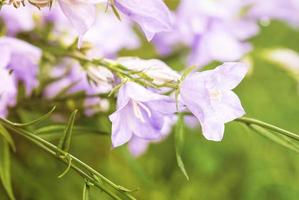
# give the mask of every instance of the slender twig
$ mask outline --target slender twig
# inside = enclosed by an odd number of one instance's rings
[[[48,153],[52,155],[57,159],[62,162],[66,165],[70,164],[66,157],[67,156],[56,156],[59,155],[69,155],[72,160],[71,166],[69,166],[84,178],[91,182],[97,187],[102,190],[106,193],[113,198],[117,200],[123,199],[116,194],[108,189],[103,183],[105,182],[113,188],[119,193],[127,199],[134,200],[134,197],[127,193],[128,190],[122,187],[117,185],[108,179],[88,165],[83,162],[69,153],[65,152],[58,148],[54,145],[47,141],[29,132],[19,128],[15,127],[5,120],[0,119],[4,126],[16,133],[17,133],[26,138],[33,143]],[[98,177],[102,181],[100,181],[89,175],[94,175]]]
[[[104,58],[96,59],[90,59],[87,57],[77,49],[71,49],[65,50],[68,48],[61,46],[53,46],[49,45],[49,46],[42,45],[38,43],[34,44],[43,50],[43,51],[56,57],[62,58],[65,57],[71,58],[81,63],[81,67],[85,70],[87,70],[85,63],[86,64],[104,67],[110,70],[115,73],[118,77],[127,79],[133,81],[142,85],[152,87],[157,89],[162,88],[169,87],[167,88],[177,89],[178,85],[178,83],[174,81],[168,82],[166,82],[162,84],[157,84],[153,83],[153,78],[148,75],[143,71],[138,71],[129,69],[125,66],[113,60],[108,59]]]
[[[264,128],[270,130],[288,137],[297,140],[295,141],[299,141],[299,135],[289,131],[273,125],[256,119],[244,117],[240,118],[235,120],[235,121],[243,123],[247,125],[251,125],[253,124]]]

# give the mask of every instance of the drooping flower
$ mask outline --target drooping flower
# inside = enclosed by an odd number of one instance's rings
[[[219,61],[235,61],[240,59],[244,55],[251,49],[251,45],[248,43],[240,41],[232,32],[230,28],[216,22],[214,22],[206,32],[202,34],[195,35],[192,45],[192,51],[189,58],[189,65],[201,66],[201,67],[206,65],[214,60]]]
[[[161,132],[161,138],[160,138],[156,140],[149,140],[143,139],[139,137],[133,136],[131,140],[129,141],[128,146],[129,151],[134,157],[138,157],[145,153],[148,148],[150,144],[154,143],[158,143],[163,141],[171,132],[172,128],[175,123],[177,119],[176,115],[171,118],[169,117],[165,118],[165,121],[163,126],[160,132]]]
[[[109,107],[109,103],[102,99],[96,96],[100,94],[107,93],[112,89],[112,85],[110,83],[114,78],[113,74],[107,69],[102,67],[89,67],[86,72],[78,63],[68,59],[66,59],[57,66],[52,69],[51,77],[58,80],[46,86],[43,94],[46,98],[51,99],[57,97],[57,95],[71,95],[80,92],[84,92],[86,96],[84,100],[84,106],[86,115],[90,116],[94,114],[99,111],[106,111]],[[96,82],[96,84],[89,83],[88,77],[92,78],[92,82]]]
[[[111,58],[116,57],[117,53],[122,49],[135,49],[139,47],[140,43],[139,39],[137,35],[133,29],[133,24],[128,21],[129,20],[124,19],[121,21],[116,18],[113,13],[109,12],[99,13],[97,17],[94,25],[86,34],[83,40],[90,43],[94,46],[88,53],[89,57],[94,57],[98,58],[103,56]]]
[[[151,78],[155,84],[160,85],[164,83],[176,81],[180,78],[180,75],[165,63],[157,59],[150,59],[146,60],[135,57],[122,57],[117,60],[117,62],[121,64],[130,70],[138,72],[142,72]]]
[[[182,103],[194,114],[201,124],[203,135],[209,140],[218,141],[222,140],[224,132],[224,124],[242,116],[246,113],[245,112],[237,95],[232,91],[241,81],[247,73],[247,65],[240,63],[225,63],[215,69],[203,72],[195,72],[189,76],[182,82],[180,92]]]
[[[166,122],[166,118],[171,117],[175,113],[176,109],[176,102],[168,96],[161,95],[153,92],[147,89],[142,86],[132,82],[128,82],[121,87],[118,94],[117,105],[117,110],[109,117],[112,124],[112,143],[114,147],[119,146],[131,140],[133,136],[136,137],[147,140],[156,140],[163,137],[162,129],[165,122]]]
[[[140,25],[146,36],[148,40],[151,40],[156,33],[170,30],[172,25],[171,14],[167,7],[162,0],[141,1],[139,0],[114,0],[113,2],[119,11]],[[60,6],[62,10],[65,15],[69,20],[79,34],[79,42],[78,46],[80,47],[84,35],[91,27],[95,23],[97,11],[95,5],[99,3],[109,3],[109,0],[58,0]]]
[[[16,83],[21,82],[25,85],[26,93],[28,96],[32,91],[38,84],[37,76],[38,70],[38,66],[41,56],[41,50],[34,46],[21,40],[9,37],[0,37],[0,46],[2,57],[6,62],[1,61],[6,65],[4,67],[7,69],[12,70],[12,74],[14,78]]]
[[[0,117],[6,117],[8,113],[8,107],[14,106],[16,103],[16,99],[17,91],[15,85],[15,84],[11,75],[7,69],[5,69],[7,62],[6,64],[7,60],[8,62],[5,51],[3,54],[0,54]]]
[[[167,32],[172,30],[173,23],[172,16],[169,10],[165,4],[162,0],[146,0],[148,1],[140,0],[114,0],[115,7],[121,12],[132,20],[139,24],[144,32],[148,40],[152,39],[156,33],[163,32]]]
[[[12,6],[3,6],[0,13],[0,18],[4,20],[3,21],[6,27],[7,31],[7,35],[12,36],[13,36],[22,31],[29,31],[33,30],[34,26],[35,26],[33,16],[33,9],[31,6],[21,7],[17,9]]]
[[[179,44],[189,47],[191,51],[188,60],[188,64],[201,67],[215,60],[222,62],[233,61],[239,60],[239,59],[252,48],[246,40],[251,37],[257,34],[259,30],[256,19],[254,19],[242,14],[242,11],[249,5],[241,0],[221,0],[217,1],[203,0],[181,0],[179,5],[175,13],[175,24],[174,31],[170,34],[157,34],[153,41],[158,51],[164,55],[172,52],[177,46]]]
[[[61,9],[65,15],[79,34],[79,41],[78,46],[80,47],[84,35],[90,28],[94,23],[96,19],[96,8],[95,4],[98,3],[105,2],[102,0],[58,0]]]

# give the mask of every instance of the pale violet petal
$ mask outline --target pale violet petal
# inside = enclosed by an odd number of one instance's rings
[[[148,1],[140,0],[115,0],[115,5],[121,12],[140,25],[146,36],[148,40],[152,39],[156,33],[161,32],[172,31],[172,17],[170,11],[162,0],[152,0]]]

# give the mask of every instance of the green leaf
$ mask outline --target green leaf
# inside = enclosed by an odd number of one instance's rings
[[[189,67],[184,70],[180,80],[183,81],[190,73],[196,69],[196,66],[193,66]]]
[[[68,165],[66,169],[58,176],[59,179],[66,175],[69,171],[71,168],[72,162],[72,158],[68,153],[66,157],[66,158],[68,161]]]
[[[3,137],[6,141],[11,147],[14,152],[16,151],[16,148],[13,140],[8,132],[4,126],[0,123],[0,136],[2,135]]]
[[[117,18],[121,21],[121,18],[119,13],[115,6],[115,4],[114,0],[111,0],[110,4],[111,3],[110,7],[111,6],[113,12]]]
[[[66,152],[68,152],[70,148],[71,140],[72,133],[74,125],[76,115],[78,111],[79,110],[74,110],[76,111],[73,111],[70,117],[66,128],[64,132],[64,133],[60,139],[59,143],[58,148]]]
[[[9,144],[4,137],[0,137],[0,178],[3,186],[10,200],[15,200],[15,198],[13,192],[11,180],[10,171],[10,157]]]
[[[53,113],[56,108],[55,105],[49,112],[39,118],[29,122],[25,123],[15,123],[8,120],[2,118],[1,120],[13,126],[18,127],[24,127],[33,125],[45,120],[45,119],[49,118],[52,113]]]
[[[285,136],[274,133],[263,128],[259,126],[255,125],[250,125],[249,127],[256,132],[262,136],[273,141],[274,142],[283,146],[289,149],[298,153],[299,153],[299,144],[297,143],[296,143],[289,138]]]
[[[90,183],[87,181],[85,181],[83,189],[82,200],[89,200],[90,198],[89,199],[90,195]]]
[[[184,142],[184,120],[183,115],[181,112],[178,117],[179,117],[177,123],[175,127],[175,141],[176,157],[178,166],[186,178],[188,181],[189,179],[189,177],[184,165],[181,155]]]
[[[53,136],[53,138],[55,138],[60,135],[62,131],[63,133],[65,129],[65,125],[59,124],[57,125],[51,125],[43,127],[34,131],[35,134],[41,136],[41,137],[46,136]],[[90,134],[96,134],[101,135],[110,136],[110,133],[108,132],[102,131],[97,128],[92,128],[88,126],[74,126],[73,129],[73,134],[83,135]]]

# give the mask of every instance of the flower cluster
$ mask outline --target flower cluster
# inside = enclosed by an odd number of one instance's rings
[[[8,109],[16,104],[19,86],[24,86],[27,98],[38,89],[42,91],[42,98],[53,101],[62,94],[68,96],[83,92],[85,113],[89,116],[101,112],[107,112],[113,107],[107,99],[98,97],[104,95],[110,97],[117,93],[116,111],[109,116],[112,126],[112,146],[116,147],[129,142],[130,149],[136,154],[142,153],[148,143],[158,141],[164,138],[170,133],[172,125],[176,122],[178,113],[192,113],[200,123],[203,134],[208,140],[221,141],[224,133],[224,124],[242,116],[245,112],[237,95],[232,91],[246,75],[248,67],[239,61],[252,47],[248,40],[259,33],[259,21],[273,19],[284,20],[295,26],[299,24],[297,16],[299,6],[297,2],[290,0],[261,1],[251,0],[220,1],[200,0],[182,0],[175,11],[170,11],[162,0],[57,0],[57,2],[48,1],[30,0],[28,6],[26,1],[10,1],[16,8],[11,5],[5,5],[0,12],[1,24],[5,25],[1,32],[5,33],[0,38],[0,117],[8,116]],[[172,54],[177,49],[186,47],[190,49],[187,64],[198,66],[192,72],[182,73],[175,71],[164,62],[157,59],[142,59],[135,57],[117,57],[122,49],[136,50],[143,44],[134,27],[136,23],[148,40],[152,42],[160,57]],[[225,62],[212,70],[200,72],[198,67],[203,67],[213,61]],[[46,75],[49,80],[46,84],[39,84],[41,74]],[[49,6],[51,10],[37,10]]]

